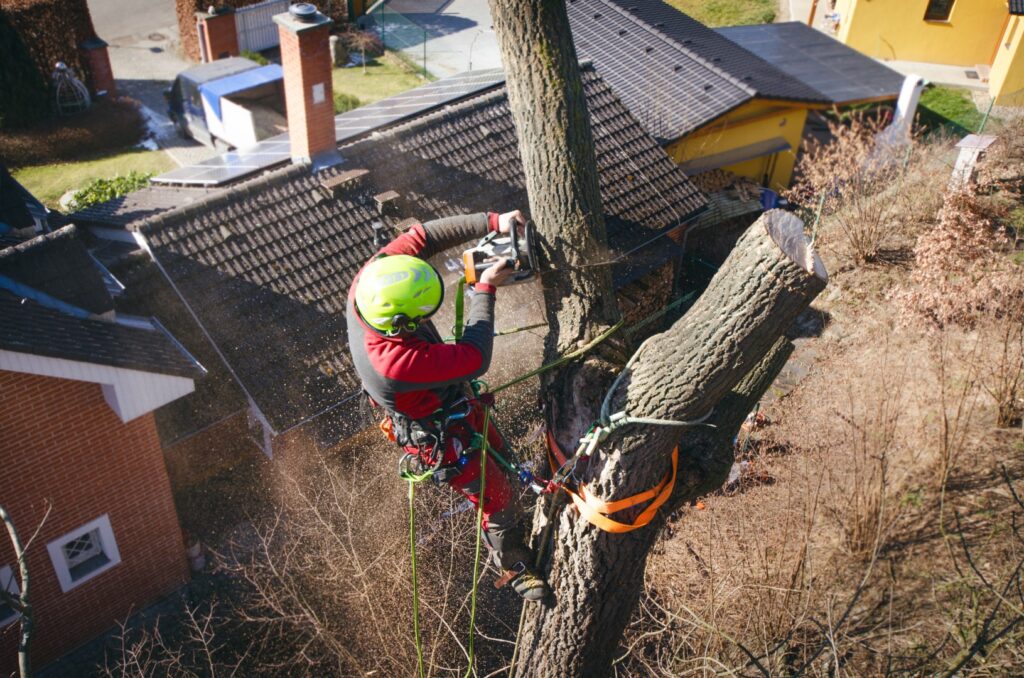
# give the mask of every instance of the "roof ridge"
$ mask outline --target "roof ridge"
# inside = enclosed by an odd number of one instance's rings
[[[5,248],[0,248],[0,261],[7,258],[26,252],[46,244],[65,238],[72,238],[77,234],[77,230],[74,224],[70,224],[56,230],[43,233],[21,242],[9,246]]]
[[[701,55],[690,49],[666,33],[658,29],[623,7],[613,0],[597,0],[628,18],[635,24],[653,34],[685,54],[692,59],[753,97],[758,95],[757,90],[720,68]],[[710,28],[676,8],[666,3],[667,8],[691,19],[708,30],[714,32]],[[758,56],[751,54],[752,58],[762,61]],[[766,65],[771,66],[766,61]],[[788,78],[785,74],[781,74]]]
[[[502,98],[507,98],[506,78],[488,88],[453,103],[444,104],[393,125],[371,131],[339,148],[353,146],[376,138],[385,137],[416,130],[420,127],[431,124],[447,115],[458,114],[476,109]],[[601,75],[597,72],[592,59],[579,59],[579,71],[581,75],[585,73],[593,73],[599,80]]]
[[[203,213],[212,208],[225,205],[241,195],[247,195],[288,181],[311,170],[311,163],[291,163],[283,167],[262,174],[206,196],[192,203],[180,206],[127,225],[128,229],[145,235],[164,226],[186,219],[196,214]]]

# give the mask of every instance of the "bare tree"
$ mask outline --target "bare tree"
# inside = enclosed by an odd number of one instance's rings
[[[26,553],[45,522],[50,512],[51,506],[47,504],[46,512],[32,536],[26,543],[22,542],[12,518],[4,507],[0,505],[0,519],[4,522],[15,553],[16,560],[18,565],[20,590],[17,596],[10,594],[7,582],[0,582],[0,599],[19,614],[20,632],[18,649],[20,677],[25,678],[31,677],[30,648],[34,627],[34,618],[33,609],[30,603],[30,575],[26,557]]]
[[[819,259],[808,247],[801,222],[789,214],[772,211],[751,227],[695,306],[668,330],[645,341],[610,399],[612,410],[643,418],[673,421],[704,420],[714,427],[688,428],[641,424],[614,431],[588,463],[577,466],[577,473],[594,494],[608,501],[634,495],[659,484],[672,467],[672,451],[678,444],[682,452],[675,490],[659,514],[663,516],[722,483],[732,461],[732,439],[746,414],[781,366],[779,336],[824,287],[826,276]],[[608,268],[583,265],[600,259],[605,239],[590,128],[564,3],[560,0],[491,0],[490,5],[506,71],[509,98],[526,173],[531,214],[538,227],[546,265],[543,286],[550,332],[545,349],[546,361],[593,340],[619,320]],[[538,545],[551,553],[549,578],[556,598],[553,606],[528,608],[521,630],[517,676],[606,675],[626,624],[638,601],[646,558],[664,522],[659,516],[647,528],[616,535],[595,529],[571,510],[564,510],[557,495],[545,501],[541,511],[557,522],[554,541]],[[572,450],[591,423],[599,419],[600,404],[622,364],[625,346],[605,341],[587,359],[546,377],[542,388],[549,428],[563,449]]]

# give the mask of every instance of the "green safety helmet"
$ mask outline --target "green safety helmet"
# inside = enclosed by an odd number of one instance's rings
[[[436,312],[443,300],[443,287],[440,275],[435,268],[425,261],[410,255],[381,256],[364,267],[357,283],[355,295],[356,307],[364,321],[371,327],[389,336],[394,336],[403,330],[415,331],[421,321]]]

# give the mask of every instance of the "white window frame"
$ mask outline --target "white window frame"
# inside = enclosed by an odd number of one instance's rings
[[[63,592],[67,592],[99,575],[120,563],[121,559],[108,515],[104,514],[98,518],[48,543],[47,548]],[[100,566],[76,579],[72,575],[64,551],[64,546],[69,542],[95,530],[99,530],[100,549],[108,561]]]
[[[6,588],[7,592],[16,598],[20,595],[20,586],[18,581],[11,566],[5,565],[0,567],[0,587]],[[0,630],[19,619],[21,615],[18,611],[12,608],[11,614],[5,617],[0,617]]]

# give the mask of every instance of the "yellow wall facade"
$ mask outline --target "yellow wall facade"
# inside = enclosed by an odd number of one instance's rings
[[[800,144],[807,115],[807,108],[803,106],[759,100],[753,100],[705,127],[667,146],[666,150],[675,161],[681,164],[694,159],[706,157],[782,137],[790,144],[791,150],[751,160],[722,168],[740,175],[748,177],[760,184],[776,190],[787,187],[791,178]]]
[[[914,61],[967,66],[991,63],[1008,14],[1007,0],[956,0],[948,22],[924,21],[928,0],[837,0],[835,10],[840,14],[838,40],[863,53],[880,59]]]
[[[996,105],[1024,106],[1024,17],[1014,16],[1010,21],[1003,36],[1000,40],[995,59],[992,63],[989,82],[989,93],[994,97]]]

